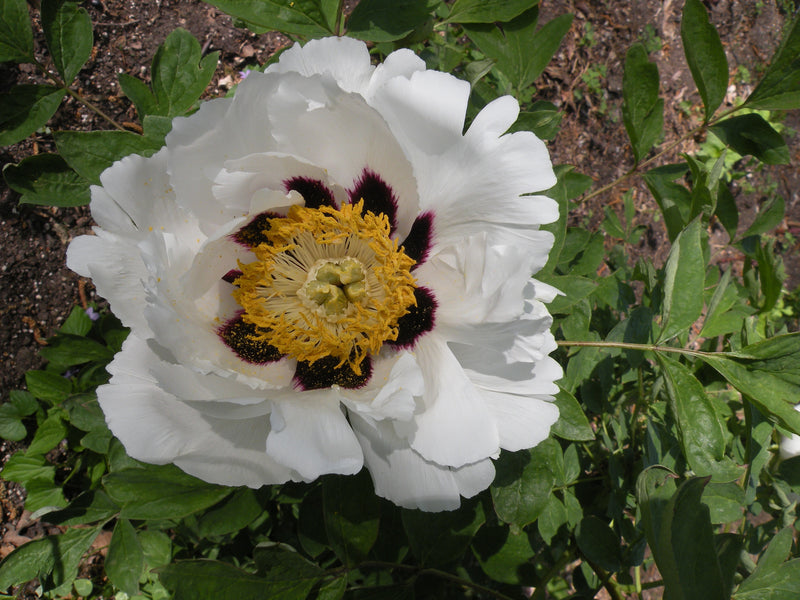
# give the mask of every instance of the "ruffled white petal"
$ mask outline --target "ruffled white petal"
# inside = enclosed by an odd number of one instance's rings
[[[397,423],[395,427],[407,436],[413,449],[426,459],[444,466],[459,467],[482,460],[499,452],[498,432],[480,392],[470,380],[444,341],[433,333],[423,337],[416,346],[417,359],[422,369],[425,384],[424,407],[415,417],[412,428],[407,431],[404,423]]]
[[[280,463],[289,466],[307,480],[313,480],[325,473],[354,474],[361,470],[364,461],[361,448],[339,405],[338,397],[329,390],[325,391],[298,393],[288,400],[275,402],[270,419],[272,430],[268,436],[266,446],[267,454]]]
[[[520,396],[499,392],[483,390],[483,395],[488,408],[497,426],[500,438],[500,445],[503,449],[514,452],[522,449],[534,447],[549,436],[550,428],[557,421],[559,413],[558,409],[552,402],[552,397],[546,396]]]
[[[455,510],[460,504],[460,496],[471,497],[486,488],[494,478],[494,466],[489,458],[457,469],[439,465],[426,460],[408,446],[407,442],[395,434],[390,422],[374,420],[356,415],[351,415],[351,423],[363,449],[365,462],[373,480],[376,493],[402,507],[430,511]]]
[[[389,418],[404,421],[411,420],[417,405],[416,398],[424,393],[424,382],[422,372],[412,353],[405,351],[378,358],[374,363],[372,376],[365,387],[351,390],[340,389],[343,403],[348,409],[379,420]]]

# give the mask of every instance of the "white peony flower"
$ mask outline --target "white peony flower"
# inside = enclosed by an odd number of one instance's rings
[[[781,439],[779,447],[779,454],[781,459],[784,460],[800,455],[800,435],[796,434],[792,434],[789,436],[781,436]],[[800,412],[800,403],[794,407],[796,411]]]
[[[557,203],[536,193],[556,183],[545,145],[530,131],[503,135],[518,117],[518,102],[507,96],[486,105],[463,134],[470,85],[450,75],[425,69],[424,62],[408,50],[396,51],[375,68],[363,42],[333,37],[289,48],[265,73],[251,72],[234,97],[206,102],[191,117],[177,118],[162,150],[150,158],[129,155],[104,172],[90,202],[97,235],[78,237],[68,249],[68,266],[93,282],[131,333],[110,367],[111,381],[97,390],[109,426],[133,458],[152,463],[171,463],[211,483],[250,486],[312,480],[326,473],[353,474],[367,466],[378,494],[402,506],[433,510],[451,510],[492,483],[498,451],[530,448],[546,438],[559,413],[551,401],[562,369],[547,355],[556,348],[545,306],[556,290],[529,278],[545,264],[553,237],[538,226],[557,219]]]

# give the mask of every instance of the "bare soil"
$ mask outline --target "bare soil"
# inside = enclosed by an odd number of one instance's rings
[[[660,71],[665,108],[665,145],[700,124],[700,100],[683,56],[680,35],[681,0],[542,0],[542,23],[566,11],[575,14],[573,25],[556,57],[538,83],[538,97],[556,103],[564,113],[561,130],[550,146],[554,163],[568,163],[594,178],[598,187],[612,181],[628,170],[632,161],[621,116],[622,68],[626,51],[636,40],[650,43]],[[60,209],[17,204],[20,197],[0,182],[0,399],[4,402],[10,390],[24,387],[24,373],[43,364],[37,352],[75,306],[96,300],[91,282],[80,278],[65,267],[65,252],[71,238],[89,231],[92,221],[87,207]],[[175,27],[187,28],[200,42],[204,52],[221,51],[220,61],[206,97],[218,97],[239,80],[242,69],[261,63],[290,40],[275,34],[256,35],[235,27],[228,16],[198,0],[94,0],[82,3],[91,14],[95,33],[94,52],[77,79],[81,93],[120,123],[136,123],[135,111],[116,83],[120,71],[148,80],[149,63],[157,48]],[[705,0],[726,47],[731,73],[728,103],[746,97],[771,57],[787,21],[787,0]],[[760,171],[748,183],[757,191],[737,193],[742,228],[750,223],[773,187],[786,200],[787,216],[777,235],[786,265],[790,290],[800,284],[798,250],[787,233],[800,239],[799,175],[800,143],[793,133],[788,139],[795,164]],[[578,206],[570,216],[571,224],[597,228],[605,206],[621,207],[622,194],[631,188],[637,208],[636,222],[648,228],[639,246],[627,249],[632,257],[645,255],[662,262],[669,245],[656,205],[643,185],[634,178]],[[22,494],[16,487],[0,480],[0,515],[4,524],[3,555],[27,538],[42,534],[21,510]],[[51,129],[110,129],[109,123],[71,99],[60,107]],[[0,150],[0,163],[15,163],[28,155],[54,150],[49,134],[36,134],[20,144]],[[0,65],[0,93],[15,83],[43,82],[31,66]],[[681,152],[694,151],[703,136],[686,141],[658,164],[679,161]],[[2,442],[0,463],[19,446]],[[797,115],[789,115],[785,123],[791,128],[800,127]],[[35,40],[43,59],[45,50],[40,33]],[[599,73],[599,89],[592,89],[591,77]],[[723,242],[728,237],[717,227],[713,233]],[[742,261],[744,257],[733,254],[731,261]]]

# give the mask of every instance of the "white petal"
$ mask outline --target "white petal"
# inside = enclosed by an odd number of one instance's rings
[[[369,101],[373,98],[380,88],[393,78],[399,77],[410,79],[413,74],[418,71],[424,71],[426,68],[425,62],[412,51],[406,48],[403,48],[390,53],[386,58],[384,62],[378,65],[375,69],[370,80],[368,89],[363,92],[364,97]]]
[[[410,446],[425,458],[441,465],[459,467],[480,461],[499,452],[499,442],[498,433],[480,392],[472,383],[444,341],[434,334],[429,334],[420,339],[416,347],[417,359],[423,371],[425,381],[424,408],[414,419],[415,428],[409,432]]]
[[[374,482],[376,494],[390,500],[401,507],[431,511],[455,510],[460,504],[460,496],[470,497],[487,488],[495,476],[492,461],[488,459],[457,469],[442,466],[427,461],[409,447],[407,442],[396,435],[389,421],[377,421],[351,414],[353,428],[362,446],[366,465]]]
[[[476,116],[465,135],[466,139],[470,140],[474,139],[479,140],[483,138],[498,138],[506,132],[516,120],[519,114],[519,105],[516,99],[510,96],[503,96],[490,102]]]
[[[349,92],[362,92],[367,86],[373,70],[368,49],[364,43],[348,37],[330,37],[310,41],[303,46],[297,43],[280,55],[279,62],[267,68],[265,73],[284,73],[293,71],[305,76],[324,74],[331,76],[342,89]]]
[[[81,275],[92,278],[98,294],[110,302],[117,317],[137,335],[148,337],[152,332],[142,312],[146,294],[144,283],[148,278],[149,274],[136,247],[127,240],[98,228],[96,236],[81,236],[73,240],[67,250],[67,266]]]
[[[271,416],[272,431],[267,439],[267,452],[275,460],[292,468],[307,480],[313,480],[321,475],[330,473],[347,474],[356,474],[363,467],[363,456],[357,440],[339,405],[339,398],[329,390],[321,392],[295,393],[290,400],[275,402]]]
[[[484,397],[487,405],[498,427],[501,448],[512,452],[533,447],[548,437],[551,426],[557,421],[559,412],[551,397],[529,397],[490,391],[483,391]]]
[[[112,377],[109,384],[98,387],[98,400],[111,430],[122,442],[130,456],[142,461],[159,464],[174,462],[186,471],[207,481],[229,485],[245,485],[256,487],[266,484],[281,483],[293,478],[292,472],[269,458],[265,451],[269,422],[268,417],[252,418],[234,422],[206,417],[158,386],[150,372],[150,367],[158,363],[158,357],[144,343],[131,334],[109,367]]]
[[[400,352],[389,357],[380,357],[375,360],[372,375],[367,385],[359,389],[341,389],[342,400],[347,408],[378,420],[388,418],[406,421],[410,420],[416,407],[415,396],[421,396],[424,391],[424,383],[421,369],[410,352]]]

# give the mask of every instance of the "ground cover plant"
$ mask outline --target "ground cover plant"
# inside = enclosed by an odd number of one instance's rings
[[[568,165],[556,165],[557,183],[546,193],[559,204],[559,220],[547,226],[555,242],[537,279],[564,292],[548,304],[564,373],[555,401],[560,413],[548,439],[531,448],[499,455],[493,484],[451,512],[428,512],[399,507],[376,496],[368,472],[251,489],[208,484],[173,467],[133,461],[107,427],[95,393],[109,378],[106,368],[128,333],[116,316],[94,304],[75,308],[41,352],[48,364],[26,374],[27,391],[14,390],[0,409],[1,437],[30,442],[8,460],[0,475],[27,490],[26,509],[60,531],[18,547],[0,563],[0,588],[15,598],[34,579],[38,594],[50,597],[185,598],[517,598],[620,597],[717,598],[793,598],[800,584],[795,511],[800,485],[800,457],[778,456],[781,436],[800,433],[800,367],[796,293],[788,289],[773,230],[784,221],[785,201],[775,194],[745,227],[734,194],[752,171],[793,159],[779,130],[784,113],[800,108],[800,28],[789,7],[783,39],[746,96],[730,107],[721,108],[737,65],[730,64],[703,2],[685,0],[680,25],[684,53],[697,91],[697,125],[662,144],[665,99],[654,54],[662,50],[651,32],[626,50],[620,118],[629,138],[628,171],[605,187]],[[211,2],[254,31],[276,30],[299,42],[341,34],[369,42],[376,63],[404,46],[423,58],[428,68],[455,74],[471,84],[468,121],[496,97],[511,93],[523,110],[513,128],[553,139],[562,117],[556,105],[537,99],[535,86],[572,24],[570,13],[542,22],[539,2],[386,2],[365,0],[352,7],[328,0],[285,2]],[[43,130],[55,143],[54,152],[34,155],[4,169],[4,178],[23,203],[71,207],[89,202],[89,186],[116,160],[133,153],[150,156],[160,149],[175,117],[193,113],[218,60],[186,31],[176,30],[153,57],[149,83],[125,75],[118,82],[138,112],[138,127],[101,131]],[[43,129],[66,96],[85,101],[71,83],[92,51],[92,22],[80,3],[53,0],[32,11],[25,2],[2,0],[0,60],[36,65],[49,83],[15,86],[4,96],[0,140],[9,146]],[[596,230],[569,221],[581,201],[634,181],[643,181],[654,199],[670,246],[663,262],[629,256],[645,232],[632,191],[622,195],[620,210],[607,206]],[[585,73],[581,95],[603,112],[608,110],[602,65]],[[704,142],[693,153],[670,154],[680,142],[697,137]],[[724,250],[711,247],[710,236],[721,229],[728,235]],[[738,264],[718,260],[727,248],[744,257]],[[97,555],[104,557],[100,571],[86,568]],[[598,31],[584,30],[587,46]],[[54,462],[56,448],[67,456]]]

